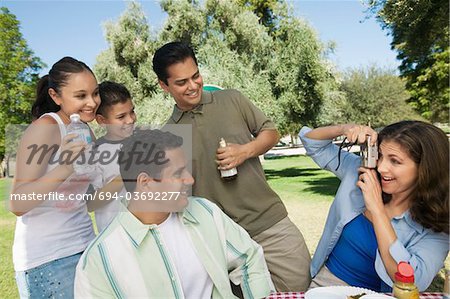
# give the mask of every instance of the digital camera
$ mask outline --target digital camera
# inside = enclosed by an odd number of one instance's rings
[[[369,136],[368,135],[366,142],[360,146],[361,152],[362,161],[361,163],[363,167],[370,168],[375,168],[377,164],[378,156],[378,148],[376,144],[372,146],[370,145],[371,141],[371,137]]]

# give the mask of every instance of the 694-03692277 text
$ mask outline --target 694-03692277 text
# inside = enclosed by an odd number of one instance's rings
[[[123,198],[129,201],[134,200],[164,201],[177,200],[182,192],[126,192],[122,198],[118,192],[100,192],[94,196],[95,199],[96,195],[99,200],[120,200]]]

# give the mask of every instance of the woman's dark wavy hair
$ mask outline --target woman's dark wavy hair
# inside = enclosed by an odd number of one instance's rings
[[[53,101],[48,92],[49,88],[53,89],[59,94],[61,90],[61,87],[65,86],[70,75],[76,73],[80,73],[84,71],[89,71],[94,75],[91,69],[86,64],[71,57],[64,57],[54,64],[49,72],[49,74],[42,77],[38,83],[36,93],[36,99],[32,106],[31,112],[34,119],[36,119],[46,113],[59,111],[60,107]]]
[[[418,170],[418,175],[417,180],[411,195],[412,200],[410,210],[411,215],[414,220],[423,226],[437,232],[442,232],[449,233],[449,139],[443,131],[431,124],[419,121],[403,121],[386,126],[379,134],[378,141],[380,145],[384,141],[390,141],[398,143],[402,148],[408,152],[412,160],[417,164]],[[384,201],[390,201],[390,195],[383,193]]]

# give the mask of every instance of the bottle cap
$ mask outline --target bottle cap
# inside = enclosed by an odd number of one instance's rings
[[[221,147],[226,147],[227,145],[225,140],[223,139],[225,138],[220,138],[219,145]]]
[[[400,282],[407,283],[414,283],[414,271],[412,267],[409,263],[402,261],[397,266],[397,271],[395,274],[395,280]]]
[[[70,115],[70,120],[73,121],[79,121],[80,119],[80,115],[75,113]]]

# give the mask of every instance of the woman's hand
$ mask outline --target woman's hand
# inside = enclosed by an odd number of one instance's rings
[[[366,215],[372,223],[377,240],[378,248],[382,261],[389,276],[393,281],[396,271],[397,263],[391,254],[390,249],[392,245],[397,239],[396,233],[391,223],[391,218],[389,214],[389,208],[385,208],[382,198],[382,189],[378,179],[376,170],[363,167],[359,167],[359,172],[360,174],[357,186],[361,188],[363,195],[366,208]]]
[[[358,180],[357,185],[361,190],[363,194],[366,208],[371,214],[377,214],[380,212],[384,212],[384,206],[382,198],[382,191],[381,186],[379,182],[376,170],[363,167],[360,167],[359,170],[360,175]]]
[[[378,136],[377,132],[370,127],[368,126],[359,125],[353,124],[344,124],[346,125],[342,125],[342,134],[345,135],[348,141],[354,143],[361,144],[365,142],[366,141],[368,136],[372,137],[371,138],[371,144],[369,145],[375,145],[377,141],[377,136]]]
[[[61,153],[60,155],[61,159],[60,161],[61,165],[73,170],[73,165],[74,161],[78,158],[81,152],[86,148],[87,144],[86,142],[78,141],[72,141],[78,134],[72,133],[65,136],[61,141],[60,149]]]

